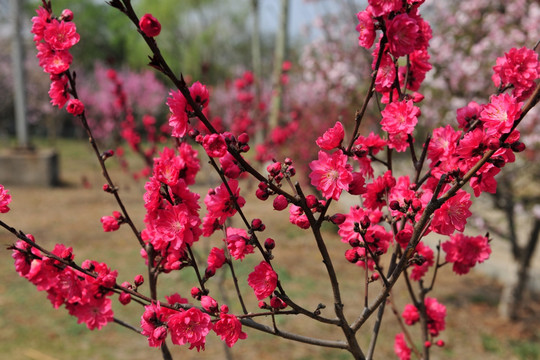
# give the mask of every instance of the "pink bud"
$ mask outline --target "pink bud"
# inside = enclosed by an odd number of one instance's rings
[[[67,22],[72,21],[74,16],[72,11],[69,9],[64,9],[61,14],[61,19]]]
[[[202,292],[199,288],[195,287],[194,286],[191,290],[191,296],[196,299],[201,297],[202,293]]]
[[[238,142],[241,144],[247,144],[249,141],[249,135],[247,133],[243,133],[238,136]]]
[[[142,285],[144,283],[144,279],[142,275],[140,274],[139,274],[135,276],[134,281],[134,282],[137,287]]]
[[[345,253],[345,257],[348,261],[352,263],[356,263],[358,260],[359,258],[356,249],[352,248],[354,249],[348,249]]]
[[[80,115],[84,112],[84,105],[80,100],[76,99],[69,99],[68,103],[66,108],[67,112],[75,116]]]
[[[265,229],[265,225],[263,224],[261,219],[260,219],[257,218],[252,220],[251,227],[253,231],[264,231]]]
[[[155,328],[152,334],[152,337],[156,340],[162,340],[166,338],[167,334],[167,328],[164,326],[160,326],[156,328]]]
[[[319,203],[319,202],[316,196],[312,195],[308,195],[307,197],[306,195],[306,203],[308,208],[313,209],[317,207]]]
[[[131,295],[129,293],[123,292],[119,295],[118,301],[123,305],[126,305],[130,303],[131,299]]]
[[[443,340],[438,340],[436,343],[437,346],[442,347],[446,344],[445,343]]]
[[[424,343],[424,347],[426,348],[430,348],[432,345],[433,344],[429,341],[425,341]]]
[[[218,310],[218,303],[212,297],[208,296],[202,296],[201,299],[201,305],[204,309],[210,313],[216,313]]]
[[[267,302],[261,301],[259,301],[258,306],[261,309],[267,309],[268,307],[269,306],[265,303]]]
[[[115,218],[119,220],[120,219],[122,218],[122,214],[121,213],[117,211],[113,211],[113,213],[112,213]]]
[[[417,212],[421,210],[422,208],[422,204],[420,200],[415,198],[415,199],[412,200],[411,208],[412,206],[413,211]]]
[[[288,202],[284,195],[279,194],[275,199],[274,198],[273,205],[274,209],[279,211],[283,210],[288,207]]]
[[[268,199],[269,195],[267,190],[263,190],[259,188],[259,189],[256,190],[256,196],[259,200],[263,200],[263,201]]]

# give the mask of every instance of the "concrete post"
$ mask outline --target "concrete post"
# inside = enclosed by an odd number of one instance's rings
[[[13,23],[12,63],[13,65],[14,91],[14,97],[16,128],[18,147],[26,149],[29,148],[28,127],[26,116],[26,93],[25,89],[26,81],[24,65],[25,61],[23,42],[21,31],[21,17],[20,15],[24,0],[11,0],[11,16]]]

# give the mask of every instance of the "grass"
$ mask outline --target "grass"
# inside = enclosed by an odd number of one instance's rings
[[[99,219],[117,209],[114,199],[100,189],[104,181],[86,141],[62,140],[56,144],[60,153],[62,186],[54,189],[10,188],[12,212],[1,215],[2,220],[19,229],[35,235],[38,242],[50,249],[57,243],[63,243],[74,248],[75,260],[81,262],[87,258],[106,262],[119,271],[119,281],[131,281],[136,274],[145,274],[145,263],[139,256],[137,244],[127,227],[113,233],[103,233]],[[38,359],[42,360],[95,359],[160,359],[159,351],[148,347],[145,339],[122,327],[112,324],[99,331],[88,331],[63,309],[54,310],[46,299],[46,294],[37,292],[34,286],[15,274],[9,251],[0,251],[0,353],[3,358],[17,360]],[[432,359],[538,359],[540,348],[536,343],[538,332],[538,318],[526,325],[507,324],[496,317],[495,302],[500,286],[492,281],[474,273],[465,277],[457,277],[446,267],[440,271],[434,294],[448,309],[447,328],[440,337],[448,344],[442,348],[433,347]],[[288,212],[278,212],[264,207],[272,204],[253,201],[253,195],[246,192],[241,194],[249,198],[244,210],[251,217],[261,217],[268,228],[262,236],[276,239],[275,260],[281,281],[292,299],[309,309],[315,309],[320,302],[326,305],[323,315],[332,316],[333,300],[324,266],[308,232],[288,225]],[[350,358],[346,352],[303,345],[246,329],[248,340],[239,342],[232,350],[235,359],[346,359]],[[344,261],[343,254],[347,247],[335,235],[335,226],[328,226],[324,229],[329,251],[335,259],[347,315],[358,314],[363,304],[363,271]],[[120,187],[120,192],[137,227],[142,228],[144,182],[135,182],[109,160],[113,177]],[[299,316],[278,318],[279,326],[290,331],[327,339],[339,339],[342,334],[333,327],[312,323]],[[188,269],[161,277],[159,296],[175,292],[187,297],[195,279],[193,272]],[[178,359],[225,359],[224,347],[217,337],[210,335],[206,352],[189,351],[186,347],[173,347],[173,356]],[[389,311],[384,317],[376,359],[393,359],[393,337],[401,330]],[[261,258],[249,255],[242,263],[235,263],[235,269],[241,282],[241,288],[249,308],[255,311],[257,304],[244,280]],[[138,305],[122,306],[113,299],[116,316],[137,327],[142,310]],[[212,246],[220,246],[220,236],[201,240],[197,247],[202,258]],[[222,303],[224,298],[234,298],[233,283],[226,279],[223,284],[224,292],[211,293]],[[398,285],[393,295],[400,312],[407,302],[404,286]],[[373,323],[369,321],[359,334],[359,340],[365,348],[369,342]],[[0,230],[0,243],[5,247],[15,241],[9,234]],[[217,277],[210,280],[210,287],[216,287]],[[199,186],[198,190],[203,196],[207,189]]]

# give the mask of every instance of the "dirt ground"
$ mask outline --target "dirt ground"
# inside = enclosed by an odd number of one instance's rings
[[[96,165],[83,140],[80,144],[68,141],[61,143],[61,176],[64,186],[51,189],[9,188],[13,199],[10,213],[0,215],[2,220],[19,229],[34,235],[39,243],[51,249],[57,242],[72,246],[78,262],[88,258],[106,262],[119,271],[119,281],[131,280],[138,273],[144,273],[144,263],[138,254],[137,243],[126,227],[114,233],[103,233],[98,219],[118,209],[113,198],[101,190],[103,182]],[[0,251],[0,357],[8,359],[64,360],[77,358],[92,359],[160,359],[158,351],[147,346],[145,339],[128,330],[112,324],[100,331],[90,332],[62,309],[54,310],[43,293],[37,292],[32,284],[18,277],[14,271],[10,251]],[[447,306],[447,324],[439,339],[445,340],[445,347],[433,347],[432,359],[540,359],[540,300],[532,297],[521,311],[521,321],[512,323],[503,320],[497,316],[497,305],[502,287],[496,280],[476,271],[461,277],[452,273],[450,267],[444,267],[439,272],[434,292],[430,294]],[[273,211],[256,202],[245,207],[251,217],[260,216],[268,227],[264,235],[276,239],[275,262],[283,269],[279,275],[291,297],[308,308],[322,302],[326,303],[328,315],[332,306],[328,283],[320,258],[308,233],[287,226],[287,214]],[[231,351],[234,359],[350,359],[347,353],[302,345],[247,329],[248,340],[239,342]],[[346,247],[334,236],[330,227],[327,236],[343,290],[347,314],[358,313],[363,301],[362,288],[358,286],[363,273],[342,258]],[[133,219],[140,228],[144,214],[142,197],[144,182],[134,182],[113,164],[113,173]],[[299,316],[279,320],[277,325],[285,329],[335,340],[341,334],[333,328],[312,323]],[[375,359],[393,359],[393,336],[401,330],[389,310],[384,319]],[[225,350],[219,339],[211,334],[205,352],[198,353],[185,347],[173,347],[173,355],[179,359],[226,359]],[[193,283],[191,276],[176,272],[161,280],[161,295],[177,291],[186,297]],[[124,308],[115,300],[114,310],[118,317],[137,327],[142,309],[134,304]],[[405,287],[399,284],[392,296],[400,313],[407,302]],[[248,259],[238,266],[239,278],[245,277],[261,259]],[[359,339],[364,346],[370,341],[372,322],[360,331]],[[201,253],[221,242],[219,238],[201,240]],[[3,229],[0,233],[0,242],[4,248],[15,241]],[[232,296],[231,282],[225,282],[224,296]]]

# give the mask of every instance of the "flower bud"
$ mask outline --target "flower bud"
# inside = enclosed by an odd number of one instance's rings
[[[336,225],[340,225],[346,220],[346,216],[343,214],[337,213],[330,217],[330,221],[334,224]]]
[[[274,249],[275,247],[275,241],[271,238],[267,238],[264,243],[264,245],[265,249],[270,250]]]
[[[154,37],[159,35],[161,30],[161,25],[157,19],[153,16],[152,15],[148,13],[142,16],[139,22],[139,26],[142,32],[148,37]]]
[[[443,340],[438,340],[436,343],[437,346],[442,347],[446,344],[445,343]]]
[[[288,201],[285,197],[285,196],[280,194],[274,199],[273,204],[274,209],[280,211],[285,209],[288,205]]]
[[[191,290],[191,296],[196,299],[200,299],[202,295],[202,291],[198,288],[197,287],[193,287]]]
[[[260,219],[257,218],[252,220],[251,227],[253,231],[264,231],[265,229],[265,225],[263,224],[261,219]]]
[[[249,141],[249,135],[247,133],[243,133],[238,136],[238,143],[243,144],[247,144]]]
[[[73,12],[69,9],[64,9],[61,14],[61,19],[67,22],[72,21],[74,17],[74,16]]]
[[[144,279],[142,275],[140,274],[139,274],[135,276],[134,281],[135,286],[140,286],[144,283]]]
[[[282,166],[280,162],[275,162],[267,166],[267,170],[271,175],[275,177],[276,176],[279,174],[281,170],[281,166]]]
[[[513,143],[512,142],[511,147],[512,151],[517,152],[521,152],[525,150],[526,148],[525,144],[519,141],[517,141]]]
[[[415,198],[415,199],[412,200],[411,206],[413,210],[413,211],[417,212],[421,210],[422,208],[422,204],[420,200]]]
[[[278,297],[275,296],[271,298],[270,302],[270,306],[275,309],[279,309],[277,310],[283,309],[287,307],[287,305],[283,300]]]
[[[308,208],[313,209],[317,207],[319,203],[319,202],[316,196],[312,195],[308,195],[307,197],[306,195],[306,204]]]
[[[220,312],[224,314],[227,314],[229,311],[229,309],[227,305],[223,304],[220,308]]]
[[[126,305],[130,303],[131,299],[131,294],[124,292],[122,292],[119,296],[118,300],[122,305]]]
[[[167,334],[167,328],[164,326],[160,326],[156,328],[155,328],[152,334],[152,337],[156,340],[162,340],[166,338]]]
[[[371,224],[371,222],[368,216],[366,215],[364,215],[363,219],[362,219],[360,224],[363,229],[367,229]]]
[[[210,313],[214,313],[218,312],[218,304],[216,300],[209,296],[202,296],[201,299],[201,305],[204,309]]]
[[[256,190],[256,196],[259,200],[263,200],[263,201],[268,199],[269,195],[269,194],[267,190],[263,190],[259,188],[259,189]]]
[[[433,344],[429,341],[425,341],[424,343],[424,347],[426,348],[430,348],[432,345]]]
[[[348,249],[345,253],[345,257],[348,261],[352,263],[356,263],[359,259],[359,257],[355,248],[351,249]]]
[[[400,205],[398,201],[394,200],[392,201],[391,201],[389,205],[390,209],[397,211],[400,210]]]

